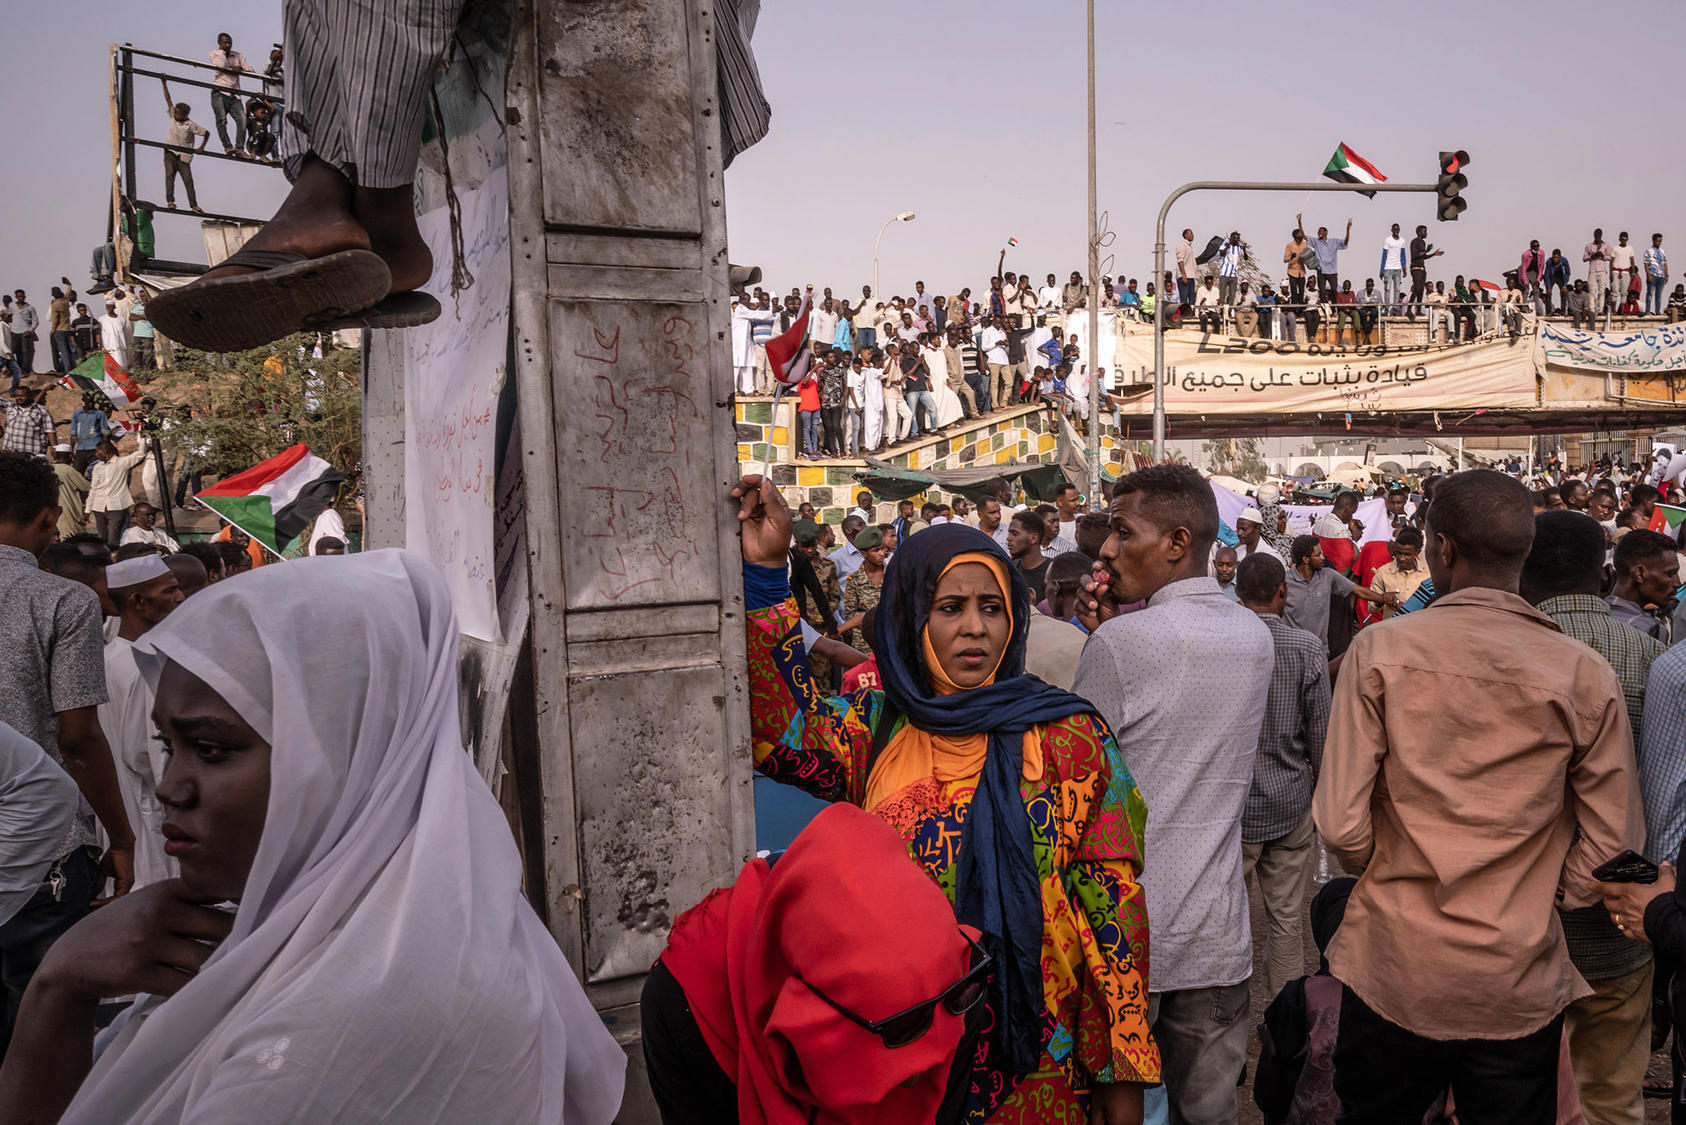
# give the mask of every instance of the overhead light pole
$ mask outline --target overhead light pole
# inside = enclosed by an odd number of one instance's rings
[[[1087,304],[1087,362],[1089,375],[1087,440],[1088,486],[1086,490],[1091,510],[1100,511],[1101,451],[1101,386],[1098,343],[1099,297],[1100,293],[1097,200],[1095,27],[1095,0],[1087,0],[1087,132],[1088,256],[1089,293]]]
[[[873,294],[875,299],[881,297],[879,286],[879,245],[885,232],[889,226],[897,222],[908,222],[916,219],[915,211],[909,210],[895,215],[885,222],[881,228],[875,241],[873,259]]]

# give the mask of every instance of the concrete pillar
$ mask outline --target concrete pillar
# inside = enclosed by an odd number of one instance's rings
[[[508,110],[515,372],[521,414],[531,592],[531,648],[542,797],[543,870],[528,872],[542,887],[552,930],[615,1032],[632,1045],[641,980],[677,915],[733,876],[754,846],[737,522],[723,500],[738,471],[733,426],[725,220],[712,8],[705,0],[528,0],[513,41]],[[653,1120],[636,1050],[623,1121]]]

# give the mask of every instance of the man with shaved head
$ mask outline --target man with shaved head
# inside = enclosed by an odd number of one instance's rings
[[[1519,596],[1519,580],[1536,534],[1531,496],[1518,481],[1497,471],[1477,470],[1450,475],[1436,487],[1426,521],[1424,553],[1438,597],[1432,608],[1361,631],[1339,670],[1313,812],[1318,833],[1358,881],[1327,955],[1333,975],[1344,984],[1333,1065],[1343,1121],[1409,1120],[1450,1087],[1461,1116],[1470,1120],[1553,1121],[1564,1009],[1592,992],[1572,964],[1556,911],[1593,905],[1593,869],[1646,841],[1628,714],[1620,683],[1605,660]]]
[[[1089,592],[1078,599],[1078,617],[1093,633],[1083,650],[1072,691],[1092,703],[1111,728],[1147,805],[1146,833],[1156,851],[1140,877],[1155,935],[1148,1016],[1161,1056],[1172,1121],[1233,1122],[1237,1118],[1236,1087],[1245,1065],[1252,958],[1248,905],[1243,872],[1242,816],[1250,785],[1275,653],[1270,633],[1258,616],[1226,597],[1207,570],[1220,519],[1210,484],[1190,467],[1164,463],[1131,473],[1118,481],[1109,513],[1111,534],[1101,547]],[[1146,599],[1146,608],[1120,615],[1118,606]]]

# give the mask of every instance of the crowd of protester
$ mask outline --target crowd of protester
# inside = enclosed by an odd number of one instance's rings
[[[789,1100],[826,1110],[905,1088],[871,1120],[1235,1121],[1251,1035],[1260,1036],[1250,1093],[1268,1121],[1641,1121],[1643,1088],[1682,1080],[1646,1067],[1679,1012],[1669,986],[1686,944],[1672,865],[1686,843],[1686,621],[1680,611],[1680,466],[1663,450],[1651,465],[1463,471],[1378,489],[1386,535],[1365,534],[1357,492],[1340,493],[1305,534],[1292,534],[1280,489],[1260,486],[1232,524],[1221,523],[1212,485],[1190,467],[1166,463],[1123,476],[1091,513],[1074,485],[1060,486],[1050,503],[1019,506],[1005,480],[950,504],[901,500],[894,520],[879,523],[868,491],[836,529],[790,508],[768,480],[747,476],[731,492],[742,527],[754,756],[762,775],[870,813],[892,830],[866,867],[890,887],[901,874],[891,842],[946,895],[966,943],[922,948],[924,989],[894,984],[901,958],[887,949],[818,985],[798,972],[815,1003],[773,1020],[707,980],[717,931],[740,895],[767,896],[779,868],[747,867],[730,894],[683,916],[644,996],[647,1058],[665,1121],[716,1121]],[[859,1038],[859,1077],[822,1088],[802,1066],[851,1023],[882,1038]],[[1253,1010],[1250,902],[1264,917],[1265,1009]],[[787,855],[843,830],[820,817]],[[927,1047],[897,1059],[892,1031]],[[751,1073],[729,1063],[755,1053],[773,1061]],[[794,924],[763,905],[758,926]]]
[[[911,294],[884,297],[863,285],[858,299],[810,286],[779,297],[760,287],[735,295],[732,306],[734,383],[741,394],[771,394],[776,387],[765,344],[797,323],[808,300],[809,371],[793,391],[798,400],[797,455],[808,458],[857,456],[944,431],[950,423],[1044,401],[1086,429],[1090,374],[1070,319],[1090,305],[1090,287],[1076,271],[1063,283],[1051,272],[1039,286],[1032,276],[999,269],[986,286],[940,296],[917,280]],[[1163,297],[1167,325],[1252,337],[1313,341],[1353,347],[1379,343],[1382,317],[1426,320],[1429,341],[1453,343],[1522,332],[1525,317],[1567,316],[1574,327],[1593,328],[1600,315],[1663,316],[1670,324],[1686,318],[1686,284],[1665,293],[1672,274],[1660,232],[1643,252],[1630,245],[1627,231],[1610,244],[1597,229],[1575,264],[1558,248],[1546,254],[1535,239],[1515,269],[1499,271],[1497,281],[1459,275],[1430,280],[1431,262],[1443,253],[1428,241],[1425,225],[1407,243],[1396,223],[1382,245],[1376,276],[1342,274],[1341,254],[1349,251],[1351,223],[1340,238],[1322,226],[1308,236],[1301,217],[1285,245],[1279,263],[1264,261],[1238,232],[1211,237],[1202,250],[1188,228],[1175,248],[1174,267],[1155,283],[1122,276],[1102,278],[1097,306],[1138,322],[1153,322]],[[1094,366],[1105,387],[1106,367]]]

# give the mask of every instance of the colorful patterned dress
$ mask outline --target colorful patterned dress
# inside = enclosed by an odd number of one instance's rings
[[[1139,885],[1145,805],[1105,723],[1093,715],[1081,714],[1035,729],[1042,748],[1043,769],[1020,783],[1040,878],[1043,919],[1044,1050],[1037,1071],[1016,1083],[992,1062],[995,1041],[986,1035],[975,1058],[967,1122],[1087,1125],[1087,1094],[1092,1083],[1159,1082],[1161,1060],[1148,1028],[1148,929],[1144,893]],[[872,689],[847,697],[827,697],[815,691],[804,662],[794,600],[748,613],[748,644],[754,760],[759,772],[825,800],[862,804],[874,725],[884,705],[884,694]],[[907,787],[870,810],[898,829],[911,855],[953,899],[959,845],[977,778],[944,783],[929,778]],[[894,935],[886,935],[886,956],[893,955]]]

